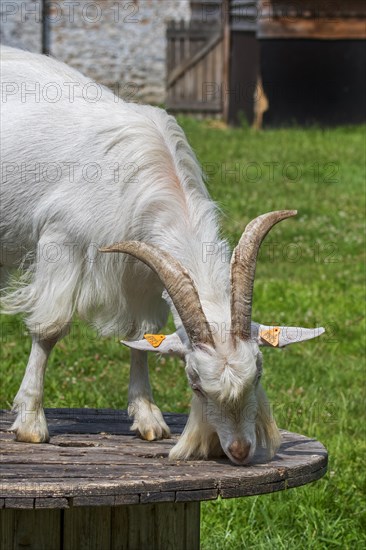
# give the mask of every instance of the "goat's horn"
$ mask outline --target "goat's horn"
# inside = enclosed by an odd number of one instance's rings
[[[158,247],[137,241],[127,241],[114,244],[111,246],[99,249],[102,252],[117,252],[129,254],[140,260],[148,266],[157,274],[167,291],[175,306],[190,340],[194,344],[208,344],[214,347],[214,343],[212,333],[203,310],[196,287],[191,277],[188,272],[179,261],[174,258],[168,253]]]
[[[234,341],[238,338],[242,340],[247,340],[251,338],[251,324],[253,291],[257,256],[261,244],[264,238],[274,225],[283,220],[297,214],[296,210],[282,210],[264,214],[251,221],[246,227],[232,256],[230,276],[231,278],[231,312],[232,334]]]

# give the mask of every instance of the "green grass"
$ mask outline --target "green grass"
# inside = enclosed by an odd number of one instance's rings
[[[364,179],[364,128],[314,129],[288,129],[255,133],[247,129],[223,129],[212,123],[183,118],[181,122],[200,160],[209,174],[208,185],[211,194],[221,207],[223,232],[234,246],[247,222],[258,214],[275,209],[299,209],[297,218],[283,222],[272,231],[261,250],[257,271],[254,301],[254,318],[265,323],[326,327],[328,333],[319,339],[281,351],[265,350],[263,384],[270,398],[280,427],[318,438],[329,450],[329,470],[325,478],[311,485],[276,494],[202,503],[202,548],[206,550],[220,549],[361,548],[366,546],[364,488],[365,431],[363,427],[365,367],[364,356],[364,270],[363,215],[365,206]],[[113,339],[100,339],[82,323],[76,323],[71,336],[59,344],[51,359],[46,380],[45,407],[73,406],[125,408],[127,400],[128,370],[128,353]],[[2,362],[1,407],[9,407],[20,383],[31,344],[19,318],[2,317]],[[190,396],[181,361],[151,357],[151,377],[156,401],[163,410],[188,412]]]

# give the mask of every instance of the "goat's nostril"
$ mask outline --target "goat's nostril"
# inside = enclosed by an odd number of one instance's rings
[[[250,443],[241,441],[234,441],[229,447],[228,449],[233,458],[239,461],[243,461],[248,457],[250,450],[251,446]]]

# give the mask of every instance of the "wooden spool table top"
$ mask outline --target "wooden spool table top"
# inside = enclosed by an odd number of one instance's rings
[[[164,415],[173,435],[172,439],[153,442],[143,441],[130,432],[131,422],[125,411],[105,409],[46,409],[51,439],[49,444],[39,444],[35,445],[15,442],[13,434],[7,432],[13,420],[13,414],[2,410],[0,419],[1,463],[1,482],[0,507],[7,509],[68,509],[85,506],[109,506],[170,502],[175,503],[210,500],[219,497],[228,498],[262,494],[299,486],[321,478],[327,470],[327,452],[323,445],[314,439],[281,430],[282,443],[279,451],[272,461],[245,466],[235,466],[226,458],[205,461],[173,462],[168,461],[168,453],[185,425],[186,415],[168,413]]]

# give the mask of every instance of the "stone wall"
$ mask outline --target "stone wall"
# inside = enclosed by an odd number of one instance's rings
[[[74,67],[99,82],[111,87],[122,96],[131,100],[136,99],[151,103],[163,103],[165,98],[166,25],[168,20],[190,19],[190,0],[104,0],[92,1],[88,0],[68,1],[49,1],[50,8],[45,21],[46,29],[46,45],[52,55]],[[41,1],[25,0],[1,0],[1,41],[6,44],[39,52],[42,48],[42,5]]]
[[[0,0],[0,21],[1,43],[11,46],[36,52],[41,52],[42,48],[42,5],[40,1],[32,0]]]

